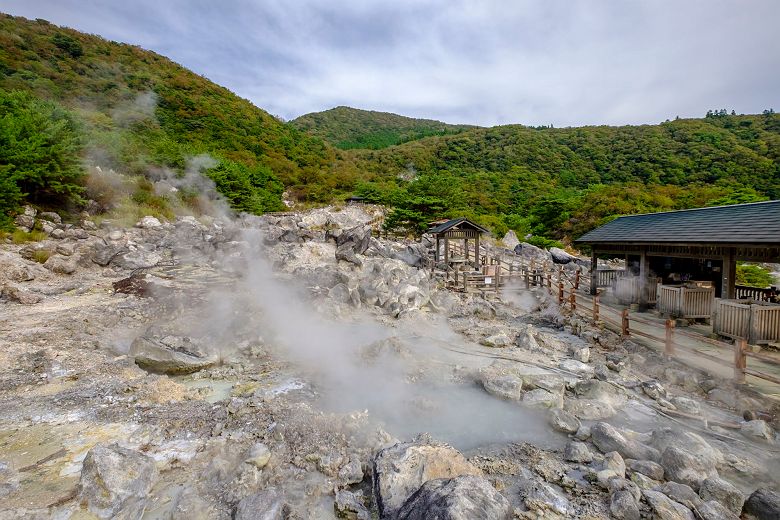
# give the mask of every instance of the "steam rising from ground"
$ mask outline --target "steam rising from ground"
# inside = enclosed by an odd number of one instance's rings
[[[435,321],[399,322],[399,328],[383,325],[367,315],[356,314],[351,321],[329,319],[314,308],[315,303],[293,282],[277,278],[264,258],[261,233],[248,228],[242,233],[248,249],[241,254],[242,295],[225,294],[211,298],[210,306],[223,316],[212,316],[211,323],[226,323],[223,318],[257,320],[260,335],[284,357],[302,370],[320,395],[320,405],[326,410],[339,412],[368,411],[370,416],[381,421],[390,433],[400,438],[407,438],[421,432],[428,432],[463,449],[495,442],[528,441],[544,445],[555,445],[539,413],[490,396],[470,381],[455,381],[455,364],[468,364],[474,368],[494,361],[452,352],[441,347],[453,346],[465,350],[480,348],[472,344],[467,344],[444,323]]]

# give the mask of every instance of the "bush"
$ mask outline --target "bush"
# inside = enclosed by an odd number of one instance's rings
[[[70,114],[54,105],[40,100],[24,92],[0,90],[0,213],[0,227],[8,229],[12,223],[11,215],[16,212],[25,201],[40,203],[53,206],[60,206],[70,203],[81,203],[83,173],[80,162],[81,143],[76,125]]]
[[[736,284],[741,285],[760,288],[766,288],[775,285],[777,282],[768,270],[757,265],[751,264],[738,264],[736,271]]]
[[[33,252],[32,259],[36,262],[43,264],[51,257],[52,253],[51,251],[45,249],[41,249]]]
[[[523,240],[523,241],[540,248],[548,249],[552,247],[557,247],[563,249],[564,245],[560,242],[555,240],[539,236],[532,236]]]

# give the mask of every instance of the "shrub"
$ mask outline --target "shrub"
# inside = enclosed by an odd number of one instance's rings
[[[11,226],[11,215],[16,212],[25,200],[55,206],[82,202],[81,195],[83,189],[81,185],[83,174],[80,162],[81,143],[76,125],[70,114],[54,105],[40,100],[27,93],[16,91],[4,91],[0,89],[0,214],[0,227],[7,229]]]
[[[772,286],[777,283],[768,270],[760,266],[753,264],[738,264],[736,270],[736,284],[760,288],[766,288]]]

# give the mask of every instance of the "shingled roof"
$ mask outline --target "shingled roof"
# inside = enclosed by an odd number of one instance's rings
[[[587,244],[610,243],[685,243],[716,244],[720,243],[739,244],[755,244],[780,245],[780,200],[773,201],[713,207],[620,217],[580,237],[576,242]]]
[[[488,230],[466,218],[461,217],[455,219],[449,220],[434,227],[428,230],[428,233],[437,234],[442,233],[458,225],[465,223],[465,224],[482,233],[488,233]]]

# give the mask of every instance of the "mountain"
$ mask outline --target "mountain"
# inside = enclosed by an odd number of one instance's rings
[[[226,89],[156,53],[51,24],[44,20],[32,20],[0,14],[0,93],[22,92],[67,111],[78,129],[86,171],[95,166],[127,174],[159,176],[161,168],[182,176],[188,168],[188,159],[206,154],[221,165],[212,173],[218,188],[229,197],[236,208],[255,212],[281,208],[281,185],[295,198],[304,201],[327,201],[336,193],[349,191],[354,173],[330,145],[283,122]]]
[[[340,106],[329,110],[307,114],[291,121],[292,125],[301,130],[318,137],[341,149],[380,149],[426,137],[456,134],[478,127],[471,125],[454,125],[427,119],[417,119],[386,112],[370,111]]]

